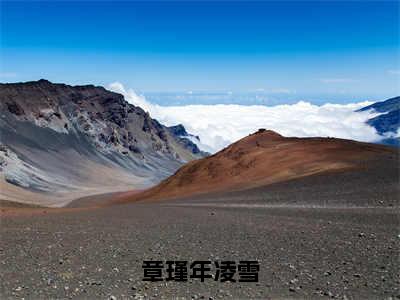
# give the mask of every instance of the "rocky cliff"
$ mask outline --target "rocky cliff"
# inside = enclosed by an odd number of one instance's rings
[[[400,140],[398,131],[400,127],[400,97],[395,97],[384,101],[378,102],[360,109],[357,111],[362,111],[373,110],[381,114],[367,121],[367,124],[375,128],[378,134],[382,135],[381,143],[396,146],[400,146]]]
[[[1,143],[0,152],[1,184],[0,195],[1,199],[36,203],[50,205],[62,203],[82,195],[146,187],[159,181],[172,173],[185,162],[205,155],[195,144],[174,129],[164,126],[152,118],[143,110],[126,102],[122,95],[92,85],[78,86],[71,86],[63,84],[55,84],[45,80],[23,83],[0,84],[0,135]]]

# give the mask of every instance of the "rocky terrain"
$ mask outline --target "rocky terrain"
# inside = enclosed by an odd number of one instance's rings
[[[0,84],[0,135],[1,139],[0,154],[0,199],[51,206],[59,206],[79,196],[147,187],[168,176],[184,163],[204,155],[190,139],[189,135],[181,125],[169,128],[160,124],[140,108],[132,105],[125,101],[122,95],[108,91],[103,88],[90,85],[82,86],[70,86],[63,84],[55,84],[45,80],[32,82],[7,84]]]
[[[30,208],[16,214],[2,213],[0,232],[1,236],[0,259],[0,294],[2,299],[156,299],[392,299],[400,297],[399,285],[398,254],[400,250],[398,193],[393,188],[399,177],[391,177],[396,167],[388,163],[381,166],[379,175],[361,170],[312,176],[279,183],[248,191],[201,195],[191,198],[153,203],[131,203],[100,208],[60,208],[56,209]],[[164,281],[152,283],[143,281],[143,260],[232,260],[237,261],[249,259],[260,261],[259,283],[222,283],[211,279],[201,283],[199,279],[190,279],[186,282]],[[359,194],[364,188],[368,188],[367,192]]]
[[[400,250],[399,221],[399,177],[398,168],[399,154],[396,148],[344,140],[320,138],[285,138],[274,132],[262,130],[208,158],[189,163],[155,188],[144,192],[133,191],[86,197],[75,201],[65,208],[44,208],[20,205],[11,209],[7,204],[0,209],[1,223],[0,270],[0,295],[2,299],[167,299],[175,298],[184,299],[394,299],[400,297],[399,285],[398,254]],[[144,282],[143,260],[222,261],[256,260],[260,263],[259,282],[221,282],[212,278],[203,282],[194,278],[188,278],[187,282],[166,281]],[[216,189],[215,180],[222,188]]]
[[[324,299],[400,299],[399,253],[400,249],[399,222],[399,150],[393,147],[331,138],[286,138],[275,132],[263,129],[244,138],[212,156],[192,161],[205,155],[192,143],[198,138],[187,133],[183,126],[164,127],[139,108],[126,103],[121,95],[93,86],[69,86],[42,81],[32,83],[0,85],[1,172],[0,191],[0,299],[9,299]],[[144,282],[143,260],[222,261],[257,260],[260,266],[258,282],[221,282],[212,277],[204,282],[190,276],[186,282],[166,281]],[[156,185],[146,190],[137,190]]]
[[[182,167],[172,176],[163,181],[158,185],[144,192],[127,197],[118,201],[129,201],[163,199],[186,196],[219,191],[224,192],[232,190],[245,190],[318,174],[323,174],[355,169],[364,169],[368,166],[376,165],[377,159],[381,163],[398,164],[398,151],[392,147],[333,138],[290,138],[284,137],[275,132],[261,129],[257,132],[244,138],[213,155],[200,160],[190,162]],[[392,176],[397,177],[396,167]]]
[[[384,136],[381,143],[391,145],[400,146],[398,132],[400,128],[400,97],[395,97],[384,101],[378,102],[363,108],[358,111],[373,110],[381,114],[367,121],[368,124],[376,129],[379,134]]]

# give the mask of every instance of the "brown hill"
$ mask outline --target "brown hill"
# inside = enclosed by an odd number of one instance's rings
[[[211,192],[237,190],[242,190],[317,174],[329,172],[334,172],[364,167],[369,161],[386,155],[393,156],[397,154],[395,149],[385,146],[333,138],[292,138],[284,137],[273,131],[261,129],[259,131],[242,139],[210,157],[190,162],[182,167],[172,176],[163,181],[157,186],[135,196],[119,197],[118,202],[124,202],[138,200],[155,200],[180,197]]]

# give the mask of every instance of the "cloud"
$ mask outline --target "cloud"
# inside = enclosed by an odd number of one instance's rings
[[[201,142],[199,146],[204,151],[215,152],[261,128],[271,129],[285,136],[311,137],[315,136],[344,138],[362,141],[376,141],[381,138],[373,127],[369,126],[365,122],[378,114],[371,111],[359,112],[354,111],[372,103],[364,102],[348,104],[326,104],[319,106],[303,101],[290,105],[265,106],[261,105],[246,106],[233,104],[169,106],[162,106],[150,103],[142,96],[138,95],[132,90],[126,90],[121,83],[113,83],[108,88],[124,95],[126,100],[132,104],[139,106],[150,113],[153,118],[168,126],[183,124],[189,132],[200,137]]]
[[[400,75],[400,70],[388,70],[387,72],[390,74],[395,75]]]
[[[386,132],[382,135],[386,138],[400,138],[400,128],[398,128],[397,131],[393,132],[394,131],[388,132]]]
[[[144,110],[148,112],[152,112],[153,111],[155,106],[148,102],[144,97],[145,96],[137,95],[132,89],[126,90],[122,83],[118,82],[114,82],[114,83],[109,84],[107,88],[112,91],[123,95],[128,102],[132,104],[140,107]]]
[[[323,78],[319,80],[323,83],[328,83],[326,84],[333,83],[349,83],[356,82],[357,80],[350,78]]]

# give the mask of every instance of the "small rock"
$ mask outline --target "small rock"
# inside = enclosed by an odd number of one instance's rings
[[[329,291],[325,291],[323,294],[323,295],[331,297],[333,297],[333,294]]]

